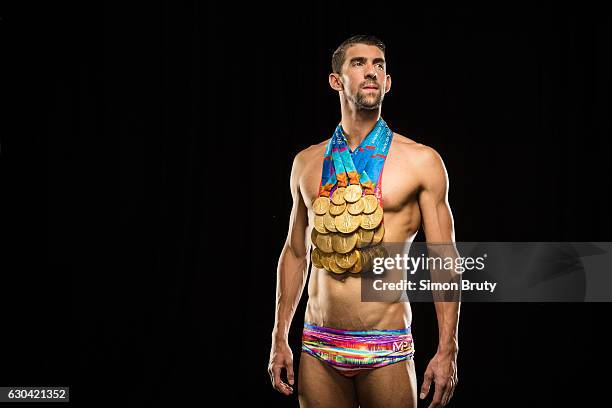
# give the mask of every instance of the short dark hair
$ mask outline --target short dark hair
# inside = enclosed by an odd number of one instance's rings
[[[355,44],[362,44],[375,46],[379,48],[385,54],[385,44],[379,39],[374,36],[370,35],[356,35],[349,38],[342,43],[338,47],[334,52],[332,56],[332,69],[334,73],[340,73],[342,66],[344,63],[346,51],[349,47]]]

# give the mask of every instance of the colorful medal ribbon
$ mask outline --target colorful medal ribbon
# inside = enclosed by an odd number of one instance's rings
[[[337,127],[326,148],[324,158],[321,182],[317,199],[313,202],[314,222],[311,239],[314,247],[311,257],[314,266],[339,274],[346,272],[358,273],[371,268],[373,257],[384,256],[385,251],[381,244],[384,234],[381,184],[383,167],[391,144],[393,133],[381,117],[374,127],[354,151],[350,151],[346,137],[340,123]]]
[[[375,194],[381,201],[381,181],[383,166],[391,144],[393,133],[381,117],[374,127],[355,150],[351,152],[341,124],[338,124],[332,137],[328,143],[324,156],[321,184],[318,195],[329,197],[337,187],[345,187],[349,184],[361,184],[366,194]]]

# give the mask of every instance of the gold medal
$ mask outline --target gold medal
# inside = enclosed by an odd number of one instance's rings
[[[340,267],[335,261],[335,257],[333,256],[331,256],[329,262],[330,270],[333,272],[337,274],[341,274],[345,272],[345,269]]]
[[[377,258],[379,258],[379,254],[376,249],[376,247],[369,247],[368,250],[367,256],[368,258],[367,263],[367,267],[369,271],[372,271],[375,263],[375,261],[379,268],[381,267],[384,268],[384,262],[381,263],[376,261]]]
[[[335,218],[335,223],[337,230],[343,233],[350,233],[356,230],[362,222],[362,215],[353,215],[347,212],[345,212]]]
[[[323,221],[325,228],[329,231],[333,232],[337,232],[337,230],[335,226],[334,216],[328,212],[323,217]]]
[[[357,249],[354,251],[356,255],[356,261],[355,263],[348,271],[352,273],[360,273],[363,269],[363,256],[361,251]]]
[[[343,254],[338,253],[334,253],[334,256],[336,264],[342,268],[347,269],[351,268],[356,263],[358,254],[354,251],[350,251],[350,252]]]
[[[329,271],[330,269],[330,260],[333,260],[332,255],[330,254],[321,253],[320,259],[321,265],[322,263],[323,268]]]
[[[379,205],[374,212],[370,214],[362,214],[361,223],[362,228],[370,230],[376,228],[381,222],[383,218],[383,210]],[[342,231],[339,227],[338,230]]]
[[[375,195],[367,195],[363,197],[364,201],[364,207],[363,211],[365,214],[369,214],[374,212],[379,205],[378,201]]]
[[[313,203],[313,210],[315,214],[319,215],[323,215],[327,212],[330,205],[330,199],[327,197],[321,196],[316,199]]]
[[[338,187],[333,193],[331,200],[333,204],[340,205],[344,203],[345,203],[344,194],[344,193],[346,189],[345,187]]]
[[[314,229],[320,233],[322,234],[326,234],[329,232],[325,229],[324,222],[323,224],[324,216],[315,214],[314,217]]]
[[[362,264],[363,262],[362,268],[362,272],[369,271],[372,269],[373,263],[372,256],[372,252],[371,248],[366,248],[368,249],[363,250],[361,254],[362,254]]]
[[[372,240],[372,245],[376,245],[380,243],[383,239],[385,232],[384,225],[382,222],[374,232]]]
[[[358,201],[347,204],[347,211],[351,214],[356,215],[361,214],[364,208],[364,201],[361,197]]]
[[[321,253],[318,248],[315,248],[312,252],[311,259],[313,267],[314,266],[318,268],[322,268],[323,266],[321,262]]]
[[[358,240],[358,233],[346,234],[334,233],[336,234],[331,234],[331,246],[333,251],[342,254],[350,252],[355,246]]]
[[[317,234],[316,241],[316,245],[320,250],[321,251],[325,253],[329,253],[333,252],[332,241],[332,235],[335,235],[333,234]]]
[[[334,216],[336,216],[341,214],[344,212],[345,212],[347,206],[346,203],[343,203],[339,205],[332,204],[329,208],[329,213]]]
[[[360,228],[357,233],[358,234],[358,238],[356,246],[358,248],[364,248],[368,246],[372,243],[374,232],[373,230],[367,230]]]
[[[370,253],[372,260],[373,263],[375,258],[376,259],[382,259],[382,261],[378,261],[378,264],[382,266],[386,269],[386,267],[384,267],[385,263],[384,259],[388,257],[388,254],[386,250],[383,245],[376,245],[378,246],[371,247],[371,253]]]
[[[316,237],[317,237],[319,233],[318,232],[315,228],[312,228],[311,233],[311,240],[312,244],[316,246]]]
[[[344,193],[344,200],[345,200],[349,203],[353,203],[358,201],[361,197],[363,192],[361,186],[358,184],[350,184],[346,189]]]

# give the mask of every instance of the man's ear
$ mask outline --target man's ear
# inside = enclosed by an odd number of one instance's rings
[[[386,85],[385,94],[388,93],[391,88],[392,81],[391,80],[391,76],[387,74],[386,77]]]
[[[336,91],[342,91],[344,88],[340,78],[339,74],[335,73],[330,73],[329,78],[329,83],[332,89]]]

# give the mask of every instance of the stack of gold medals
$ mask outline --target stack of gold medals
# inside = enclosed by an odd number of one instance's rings
[[[381,244],[384,235],[383,210],[374,192],[367,189],[365,196],[360,184],[351,184],[346,187],[337,187],[330,197],[320,196],[313,202],[314,222],[311,237],[312,242],[315,247],[311,256],[312,264],[316,267],[338,274],[342,274],[346,272],[357,273],[368,271],[372,268],[373,259],[377,257],[384,257],[386,252]]]

